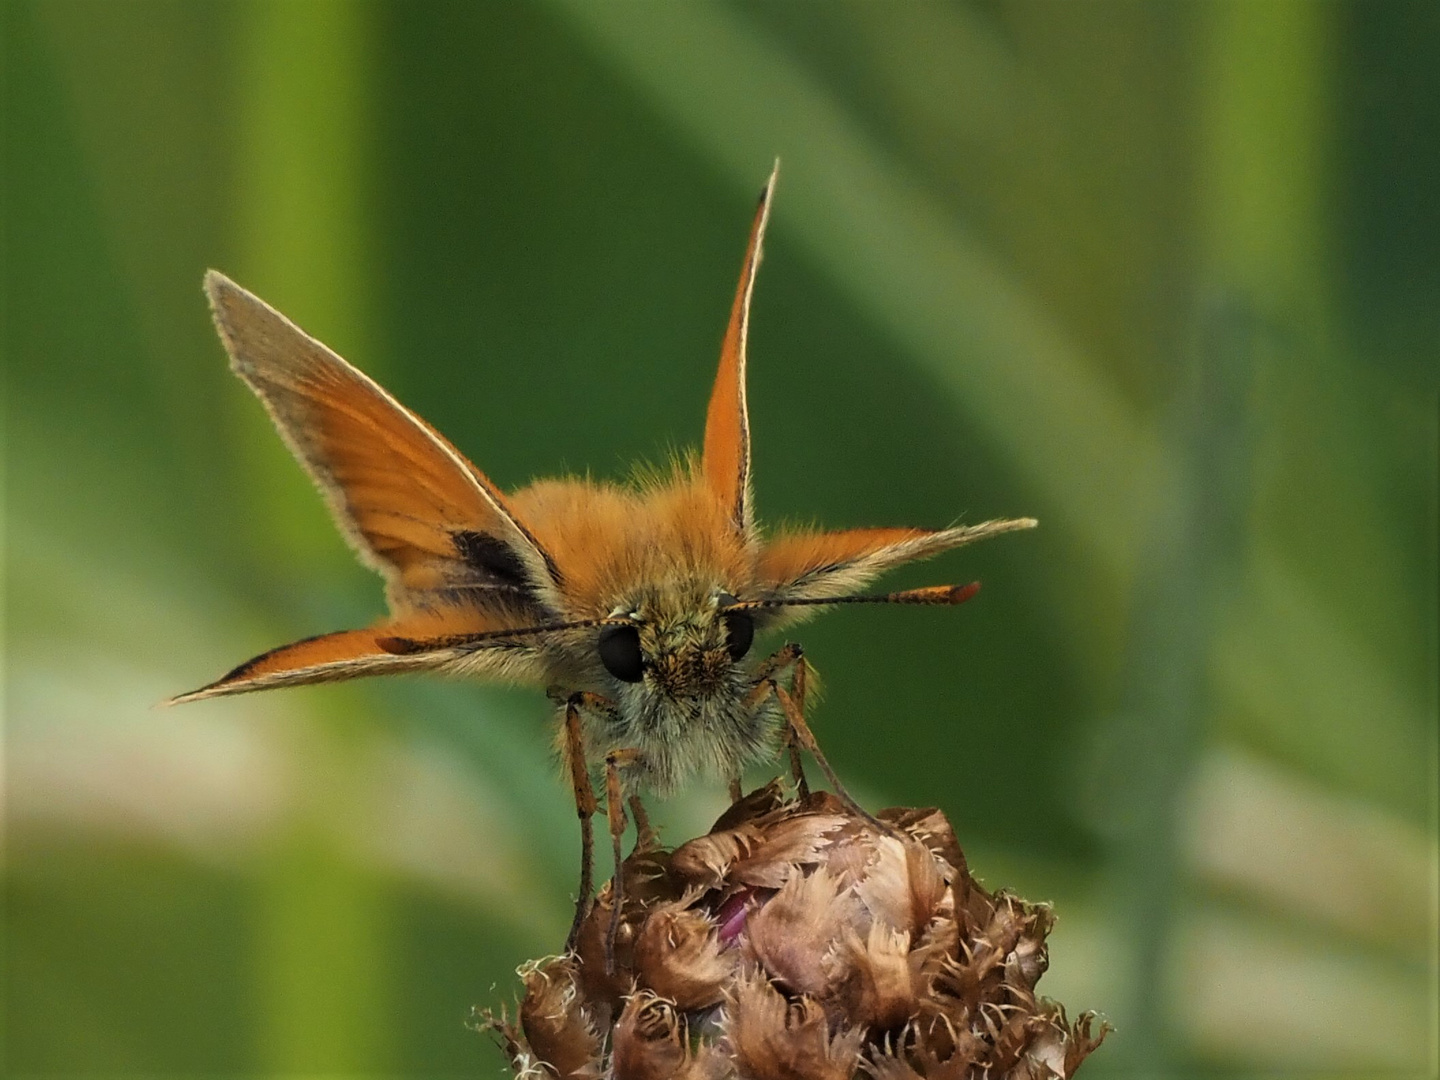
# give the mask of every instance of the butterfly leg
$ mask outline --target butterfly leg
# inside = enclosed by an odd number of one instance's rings
[[[566,763],[569,771],[582,835],[581,876],[574,917],[566,943],[566,952],[573,950],[581,927],[589,910],[593,892],[593,834],[592,817],[597,812],[598,806],[588,772],[580,715],[580,709],[584,695],[576,692],[566,701],[564,734]]]
[[[790,712],[798,716],[808,735],[809,730],[804,721],[808,662],[796,643],[793,665],[790,694],[793,700],[794,710],[786,710],[787,725],[786,738],[792,773],[796,776],[797,788],[801,798],[808,797],[809,791],[805,777],[798,738],[799,730],[791,719]],[[837,792],[853,804],[835,776],[828,763],[818,749],[818,742],[810,735],[810,742],[814,747],[811,752]],[[777,693],[784,710],[784,699]]]
[[[659,838],[650,821],[648,815],[638,794],[632,794],[626,799],[637,830],[635,848],[631,851],[647,851],[659,846]]]
[[[824,754],[804,717],[803,705],[805,697],[807,662],[799,645],[791,642],[762,664],[761,672],[768,670],[752,695],[762,689],[775,696],[786,719],[786,738],[802,799],[808,794],[800,764],[800,750],[808,752],[822,771],[834,792],[850,809],[887,834],[895,834],[894,828],[874,817],[851,796]],[[787,690],[779,684],[775,677],[786,665],[792,668],[791,689]],[[763,700],[763,694],[756,701]]]
[[[752,696],[751,704],[758,704],[775,684],[774,677],[786,667],[792,667],[792,687],[796,692],[799,707],[803,716],[804,702],[803,652],[799,643],[787,643],[764,661],[756,671],[758,681]],[[800,797],[809,797],[809,787],[805,776],[800,752],[794,738],[788,719],[784,737],[793,779]],[[738,787],[738,783],[732,790],[732,798]]]
[[[795,748],[796,744],[812,756],[829,782],[834,793],[854,812],[866,819],[872,826],[889,835],[900,836],[894,827],[876,818],[866,810],[851,796],[826,758],[795,700],[782,686],[774,685],[774,692],[786,717],[792,741],[792,752],[798,752]]]
[[[739,802],[743,796],[743,790],[741,776],[735,776],[730,779],[728,783],[728,792],[732,805]]]
[[[624,898],[624,884],[622,840],[626,825],[621,768],[637,759],[641,753],[633,748],[610,751],[605,757],[607,814],[615,867],[611,892],[612,914],[605,941],[605,968],[607,976],[614,973],[614,948],[623,910]]]

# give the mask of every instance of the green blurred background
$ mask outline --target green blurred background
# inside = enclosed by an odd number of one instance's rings
[[[812,720],[838,769],[871,804],[938,804],[950,814],[981,878],[1057,904],[1049,993],[1118,1025],[1088,1075],[1306,1071],[1433,1075],[1436,1068],[1436,552],[1440,305],[1440,7],[1432,3],[831,3],[827,4],[7,2],[3,3],[6,545],[4,1031],[7,1073],[495,1075],[499,1054],[464,1026],[469,1008],[510,999],[517,963],[560,946],[579,847],[541,695],[405,678],[156,710],[152,705],[282,641],[369,621],[383,605],[247,391],[228,373],[199,289],[204,268],[221,267],[384,382],[506,487],[566,468],[610,476],[696,440],[755,193],[778,154],[784,163],[753,317],[751,391],[762,518],[925,525],[1033,513],[1043,525],[894,577],[896,586],[983,578],[985,591],[963,610],[836,610],[803,633],[828,689]],[[701,827],[722,802],[718,784],[657,809],[672,842]]]

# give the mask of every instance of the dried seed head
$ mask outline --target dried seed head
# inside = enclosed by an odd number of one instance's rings
[[[984,889],[971,876],[947,820],[936,810],[882,811],[879,827],[823,792],[787,802],[774,783],[751,794],[727,811],[711,832],[676,849],[640,851],[625,861],[625,902],[616,933],[615,970],[607,976],[603,949],[612,911],[610,886],[603,888],[579,933],[575,954],[526,966],[519,1025],[492,1018],[518,1075],[635,1080],[850,1080],[1055,1080],[1070,1077],[1107,1033],[1088,1013],[1071,1024],[1061,1007],[1034,994],[1047,962],[1045,939],[1054,922],[1050,908]]]

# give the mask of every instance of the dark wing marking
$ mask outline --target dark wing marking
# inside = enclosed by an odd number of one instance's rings
[[[337,524],[363,560],[386,576],[393,602],[402,602],[407,594],[456,587],[499,584],[530,590],[541,605],[551,606],[559,579],[558,569],[492,483],[434,429],[391,397],[383,388],[255,296],[212,269],[204,282],[233,369],[261,399],[282,437],[324,494]]]

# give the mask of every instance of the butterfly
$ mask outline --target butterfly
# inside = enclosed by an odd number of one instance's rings
[[[578,478],[544,479],[505,493],[422,418],[282,314],[217,271],[206,273],[205,289],[233,371],[258,395],[287,446],[313,479],[358,558],[384,577],[390,614],[372,626],[307,638],[263,653],[173,703],[365,676],[427,671],[547,687],[560,717],[558,743],[573,786],[584,841],[576,927],[591,895],[592,817],[598,809],[589,764],[603,762],[607,815],[618,864],[626,795],[639,827],[648,832],[637,792],[666,796],[696,776],[728,779],[736,797],[742,771],[787,746],[800,784],[800,750],[810,754],[842,797],[850,801],[804,719],[806,659],[793,641],[765,658],[751,655],[758,634],[782,628],[821,606],[849,603],[959,604],[979,587],[945,585],[870,596],[858,590],[892,567],[1037,522],[1026,517],[930,530],[910,527],[762,532],[754,515],[746,375],[751,299],[776,177],[774,171],[760,194],[710,396],[702,451],[625,485]]]

